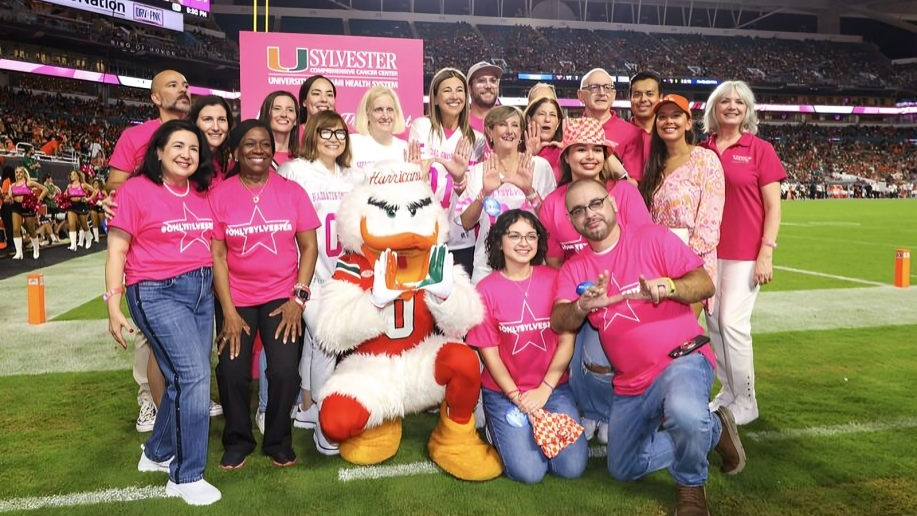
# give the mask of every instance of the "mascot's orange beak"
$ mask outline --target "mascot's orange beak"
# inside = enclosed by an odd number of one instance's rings
[[[422,281],[427,275],[429,263],[429,255],[431,248],[437,244],[439,229],[437,222],[432,235],[423,235],[411,232],[400,233],[395,235],[379,236],[369,233],[366,223],[366,219],[364,216],[361,220],[361,234],[363,241],[362,249],[364,256],[374,262],[386,249],[390,249],[398,253],[399,259],[398,267],[399,271],[398,280],[402,283],[409,283]]]

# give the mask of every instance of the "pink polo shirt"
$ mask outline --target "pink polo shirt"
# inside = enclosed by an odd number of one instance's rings
[[[124,130],[117,142],[109,162],[110,167],[132,174],[136,173],[142,164],[144,156],[151,138],[156,131],[162,124],[158,118],[147,121],[142,124],[130,127]]]
[[[764,223],[764,205],[761,188],[768,184],[785,180],[787,176],[786,172],[771,144],[749,133],[745,133],[737,142],[728,148],[720,155],[716,145],[716,135],[714,134],[700,145],[717,153],[722,164],[725,178],[725,200],[717,254],[719,259],[752,261],[757,259],[763,235]]]
[[[643,152],[642,159],[643,166],[640,170],[634,172],[637,174],[635,175],[628,170],[629,174],[639,181],[642,177],[643,168],[645,168],[646,163],[648,162],[651,148],[652,135],[644,130],[643,127],[638,124],[636,117],[633,117],[629,122],[641,132],[642,148]]]
[[[642,176],[644,165],[642,136],[645,132],[617,116],[614,110],[610,111],[611,116],[603,125],[606,139],[616,143],[615,154],[620,158],[625,169],[629,175],[639,181]]]

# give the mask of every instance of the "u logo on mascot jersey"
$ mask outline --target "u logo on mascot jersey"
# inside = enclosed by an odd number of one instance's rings
[[[280,53],[281,53],[280,47],[274,46],[267,46],[267,66],[271,71],[283,73],[298,73],[308,70],[309,66],[309,48],[296,48],[296,61],[292,67],[286,67],[281,65]]]

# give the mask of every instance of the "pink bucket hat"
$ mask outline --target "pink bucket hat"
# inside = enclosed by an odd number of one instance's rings
[[[604,130],[599,122],[593,118],[565,118],[563,126],[563,137],[561,149],[562,154],[569,146],[578,144],[591,145],[604,145],[610,156],[618,144],[606,139]]]

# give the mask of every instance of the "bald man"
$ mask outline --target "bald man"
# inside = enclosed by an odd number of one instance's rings
[[[128,128],[121,135],[109,160],[110,174],[105,187],[112,194],[125,181],[139,170],[150,139],[157,129],[164,123],[170,120],[185,118],[191,109],[191,100],[188,91],[188,83],[183,75],[173,70],[165,70],[154,77],[151,84],[151,99],[158,109],[159,116],[142,124]],[[135,427],[138,432],[149,432],[153,430],[157,410],[155,400],[160,398],[165,385],[155,360],[150,360],[152,356],[148,340],[139,333],[135,341],[133,376],[139,387],[138,402],[140,409]],[[150,380],[154,381],[154,393],[151,393]],[[114,205],[109,203],[108,210]]]
[[[586,73],[581,80],[581,84],[577,96],[585,108],[582,116],[596,119],[601,123],[607,139],[616,143],[615,154],[623,166],[623,172],[615,161],[611,162],[616,179],[623,179],[629,176],[639,180],[642,175],[644,164],[642,131],[638,128],[617,116],[613,108],[613,103],[616,97],[615,81],[605,70],[597,68]]]

